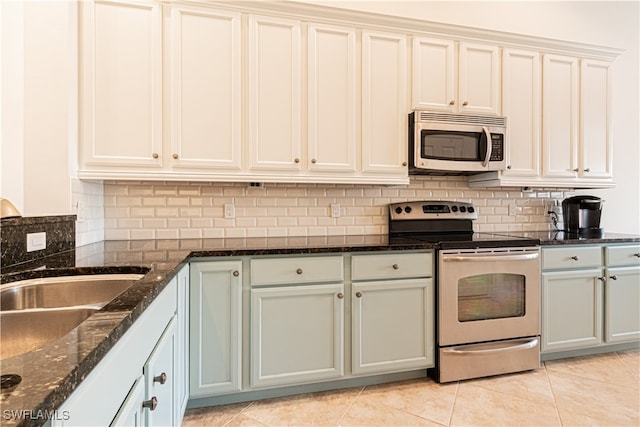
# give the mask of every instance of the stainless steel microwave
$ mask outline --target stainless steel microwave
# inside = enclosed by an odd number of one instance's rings
[[[409,114],[409,148],[410,174],[469,174],[490,171],[504,170],[506,165],[506,117],[498,116],[487,116],[464,114],[452,114],[443,112],[423,111],[417,110]]]

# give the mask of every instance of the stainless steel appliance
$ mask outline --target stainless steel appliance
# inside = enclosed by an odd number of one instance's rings
[[[409,147],[410,173],[415,174],[432,174],[436,173],[459,174],[469,174],[500,170],[504,170],[506,165],[506,118],[499,116],[483,116],[464,114],[455,114],[417,110],[409,114]]]
[[[604,201],[597,196],[582,195],[568,198],[563,200],[562,205],[564,224],[564,230],[569,233],[581,235],[601,233],[600,222],[601,218],[602,208]]]
[[[472,221],[478,217],[473,204],[444,201],[422,201],[391,204],[389,208],[389,242],[428,241],[437,244],[437,318],[436,325],[437,347],[435,376],[437,381],[446,382],[539,368],[540,334],[540,255],[539,240],[515,236],[473,232]]]

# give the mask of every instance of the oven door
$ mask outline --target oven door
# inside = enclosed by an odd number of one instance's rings
[[[447,250],[439,252],[439,346],[444,346],[473,343],[515,338],[536,336],[540,334],[540,251],[538,247],[522,248],[463,250]]]

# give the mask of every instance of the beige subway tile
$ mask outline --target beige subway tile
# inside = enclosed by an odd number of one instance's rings
[[[190,217],[188,218],[201,217],[202,215],[202,210],[201,208],[193,207],[181,207],[178,212],[181,217]]]
[[[365,226],[363,225],[354,225],[346,227],[345,234],[350,235],[358,235],[365,234]]]
[[[190,218],[190,223],[191,227],[200,228],[211,228],[213,225],[213,220],[210,218],[192,218],[194,217]]]
[[[207,229],[203,229],[203,238],[212,239],[224,238],[224,229],[218,228],[205,228]]]
[[[224,211],[223,207],[221,205],[220,207],[204,208],[202,210],[202,216],[205,217],[213,217],[211,218],[223,217]]]
[[[276,201],[276,205],[280,207],[288,207],[297,206],[297,198],[293,198],[279,197]]]
[[[197,239],[202,238],[202,229],[188,228],[186,229],[180,229],[179,232],[179,238],[182,239]]]
[[[152,207],[134,207],[130,208],[130,215],[133,217],[154,217],[155,215],[155,209]]]
[[[130,231],[128,230],[109,229],[105,229],[105,240],[129,240],[130,238]]]
[[[327,234],[330,235],[342,235],[346,234],[346,227],[342,226],[331,226],[327,227]]]
[[[138,218],[131,218],[125,217],[123,218],[117,218],[117,228],[122,229],[138,229],[142,228],[142,220]]]
[[[189,222],[190,222],[188,218],[168,218],[167,221],[167,228],[177,228],[175,229],[184,228],[188,228],[189,226]]]
[[[128,188],[128,194],[132,196],[150,196],[154,194],[153,191],[153,186],[151,185],[130,185]]]
[[[173,196],[177,196],[178,194],[177,186],[172,185],[168,185],[164,184],[166,185],[154,185],[153,188],[153,194],[157,196],[164,196],[168,197]]]
[[[163,229],[161,228],[166,228],[166,219],[164,218],[143,218],[142,223],[143,228],[150,228],[148,229],[156,228]]]
[[[104,195],[107,196],[125,196],[129,195],[129,186],[113,185],[105,184],[104,187]]]
[[[201,187],[198,185],[191,185],[189,186],[178,186],[177,193],[178,195],[183,196],[200,196],[201,194]]]
[[[270,216],[277,217],[281,217],[286,216],[287,210],[285,207],[278,207],[270,208],[272,207],[268,208],[267,209],[267,215]]]
[[[218,218],[213,218],[213,225],[216,229],[217,227],[226,229],[228,228],[232,228],[236,225],[233,219]]]
[[[235,221],[235,226],[240,228],[255,227],[256,225],[256,218],[242,217],[237,217]]]
[[[246,230],[241,228],[226,228],[225,231],[225,238],[241,238],[246,237]]]
[[[156,239],[175,239],[179,238],[179,233],[177,229],[162,229],[160,230],[156,230]]]
[[[287,230],[287,235],[290,236],[307,236],[307,229],[304,227],[288,227]]]
[[[214,197],[223,195],[223,189],[222,187],[214,186],[205,186],[201,187],[201,195],[204,196],[214,196]]]
[[[253,207],[257,206],[256,199],[253,197],[239,197],[234,199],[234,204],[239,207]]]
[[[167,217],[165,218],[173,217],[177,217],[179,214],[179,210],[176,208],[169,208],[160,207],[156,208],[156,216],[159,217]]]
[[[308,232],[307,236],[323,236],[327,235],[327,231],[326,227],[307,227]]]
[[[129,217],[130,211],[130,209],[126,207],[105,207],[104,211],[105,213],[105,217],[108,218],[116,218]]]
[[[130,237],[130,238],[134,240],[138,240],[155,239],[155,230],[141,229],[137,229],[139,230],[131,230]]]
[[[277,219],[277,226],[282,227],[294,227],[298,225],[297,220],[297,218],[285,217],[280,217],[278,218]]]
[[[145,206],[166,206],[166,199],[163,197],[145,197],[143,198],[142,199],[142,205]]]
[[[191,206],[197,206],[201,207],[212,206],[213,203],[212,198],[208,197],[189,197],[189,202]]]
[[[305,226],[309,227],[316,226],[317,224],[317,218],[313,217],[310,217],[304,216],[302,217],[298,217],[297,220],[299,226]]]
[[[189,206],[189,199],[185,197],[167,197],[166,202],[166,206]]]
[[[287,235],[287,229],[282,227],[271,227],[267,228],[267,236],[270,237],[286,237]]]
[[[273,217],[258,217],[256,221],[256,226],[261,227],[275,227],[277,224],[277,218]]]

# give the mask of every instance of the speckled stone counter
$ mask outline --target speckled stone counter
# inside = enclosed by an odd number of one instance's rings
[[[540,240],[541,245],[558,245],[581,244],[593,244],[616,243],[635,243],[640,242],[640,236],[628,234],[603,232],[597,236],[580,236],[562,231],[535,231],[533,232],[512,233],[516,235]]]
[[[18,374],[23,380],[14,388],[1,393],[1,403],[3,412],[2,425],[42,425],[46,420],[45,412],[59,408],[75,389],[166,286],[171,279],[189,259],[206,257],[271,255],[280,254],[313,254],[336,252],[431,249],[435,246],[406,239],[390,244],[386,235],[359,236],[217,239],[131,241],[107,241],[77,248],[70,257],[67,252],[30,264],[28,270],[0,275],[0,282],[5,286],[16,281],[50,276],[109,273],[146,273],[143,278],[65,336],[35,351],[0,361],[0,371],[3,375]]]

